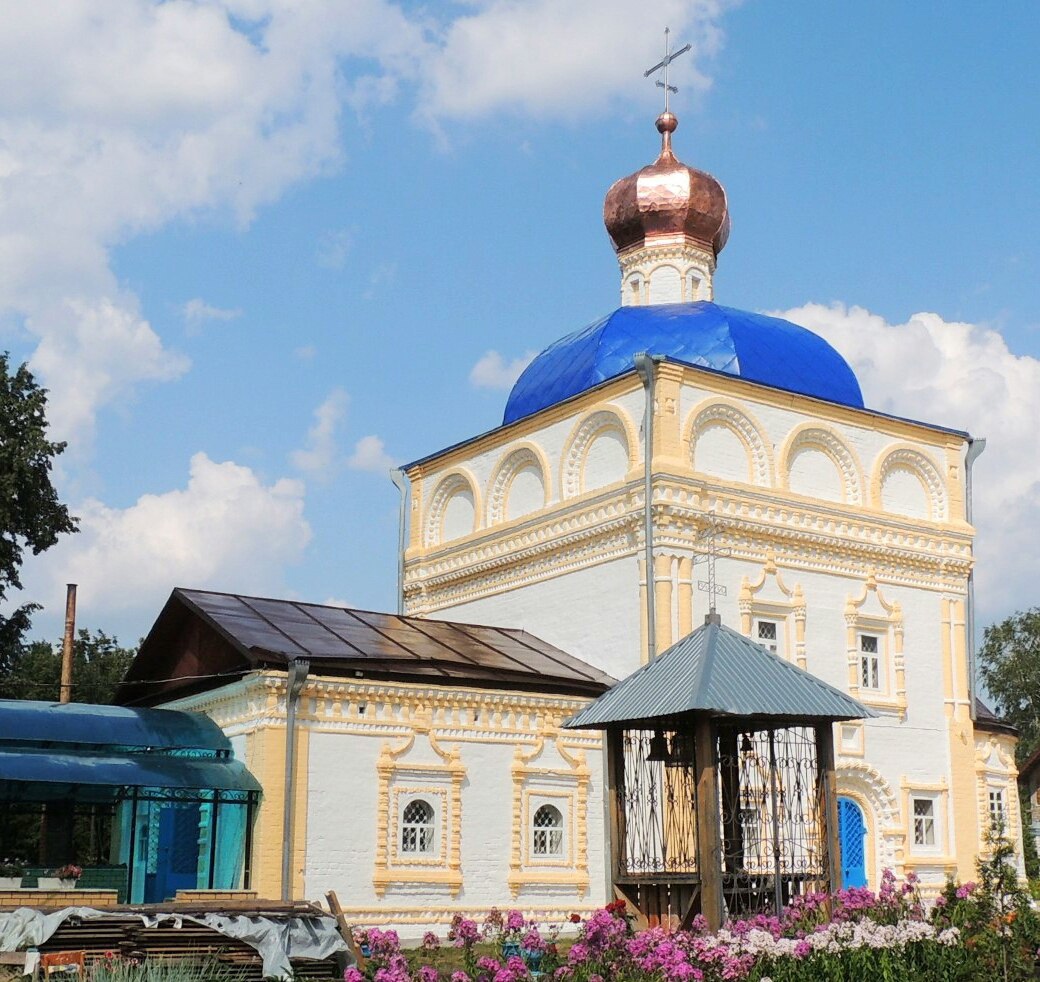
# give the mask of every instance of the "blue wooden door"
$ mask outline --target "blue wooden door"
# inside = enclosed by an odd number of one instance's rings
[[[842,886],[846,888],[855,887],[863,887],[867,886],[865,851],[866,826],[861,809],[852,799],[842,797],[838,799],[839,833],[841,857]]]
[[[198,885],[200,807],[196,804],[188,806],[180,805],[163,807],[159,814],[156,868],[152,891],[154,896],[145,898],[145,902],[160,902],[173,897],[180,889],[195,889]]]

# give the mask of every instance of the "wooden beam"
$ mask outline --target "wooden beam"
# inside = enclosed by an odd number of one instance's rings
[[[365,971],[365,959],[355,943],[352,928],[346,918],[335,891],[326,892],[326,899],[330,911],[336,919],[339,932],[343,938],[356,961],[358,969]]]
[[[624,755],[622,743],[623,739],[623,730],[613,727],[605,731],[606,760],[605,789],[608,813],[608,851],[607,856],[610,881],[613,886],[619,871],[622,857],[622,823],[624,819],[619,806],[619,787],[624,788],[624,776],[623,767]]]
[[[815,725],[817,761],[821,799],[820,805],[825,827],[824,831],[827,860],[826,874],[829,881],[826,888],[828,892],[832,893],[842,888],[840,844],[838,817],[837,788],[834,753],[833,726],[832,722],[823,722]]]
[[[710,717],[705,714],[697,714],[694,721],[695,767],[697,778],[697,803],[698,869],[700,876],[701,912],[707,922],[709,930],[716,931],[721,928],[725,912],[723,900],[719,816],[719,805],[714,726]]]

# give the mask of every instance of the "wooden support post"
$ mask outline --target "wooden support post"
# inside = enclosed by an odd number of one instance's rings
[[[820,808],[824,823],[824,830],[827,864],[826,874],[829,880],[827,891],[834,892],[842,888],[840,845],[838,818],[837,789],[834,755],[833,724],[828,721],[816,724],[815,729],[818,774],[821,798]]]
[[[709,930],[716,931],[721,928],[724,915],[719,824],[720,820],[714,727],[710,716],[698,714],[694,722],[695,752],[695,764],[697,779],[697,807],[698,865],[701,899],[701,912],[707,922]]]
[[[618,793],[624,786],[624,749],[623,745],[624,733],[622,729],[612,727],[605,732],[606,760],[606,781],[605,792],[607,800],[608,822],[608,873],[611,885],[615,884],[617,875],[621,869],[624,855],[624,817],[620,803],[623,796]]]
[[[330,911],[336,919],[339,932],[343,938],[356,961],[358,969],[364,971],[365,967],[365,959],[355,943],[352,929],[345,916],[335,891],[327,891],[326,898]]]

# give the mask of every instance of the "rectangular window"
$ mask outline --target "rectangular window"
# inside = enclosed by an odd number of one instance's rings
[[[913,814],[913,833],[915,846],[930,847],[936,845],[935,828],[935,802],[928,798],[913,798],[912,802]]]
[[[880,690],[880,667],[879,640],[876,635],[860,634],[860,684],[863,689]]]
[[[1004,805],[1004,794],[1003,790],[997,789],[990,789],[988,794],[989,798],[989,811],[990,823],[993,828],[997,828],[1006,829],[1007,822]]]
[[[773,654],[781,655],[779,644],[779,627],[777,622],[768,620],[757,620],[755,633],[757,642]]]

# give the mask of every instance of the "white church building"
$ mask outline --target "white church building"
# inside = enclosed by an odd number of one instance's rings
[[[826,341],[792,322],[715,304],[712,278],[730,229],[725,191],[714,177],[680,163],[670,147],[677,120],[668,112],[657,120],[662,149],[654,163],[615,183],[606,195],[605,222],[621,268],[621,307],[539,353],[507,398],[502,426],[403,467],[405,548],[401,561],[403,617],[197,591],[175,591],[121,690],[123,701],[201,710],[214,717],[265,790],[241,878],[261,894],[316,898],[334,888],[352,922],[420,929],[512,903],[547,921],[600,905],[608,895],[602,746],[599,733],[562,731],[561,723],[612,682],[630,674],[702,623],[712,596],[723,623],[872,708],[877,717],[834,725],[844,881],[877,886],[883,869],[917,873],[932,891],[950,875],[970,880],[988,828],[999,817],[1020,838],[1013,732],[976,703],[973,680],[971,469],[982,442],[941,425],[898,418],[868,409],[853,370]]]

